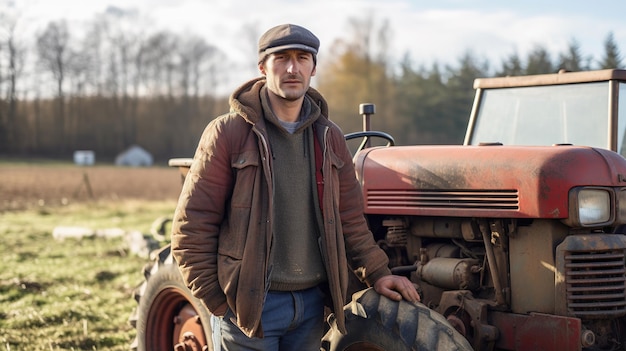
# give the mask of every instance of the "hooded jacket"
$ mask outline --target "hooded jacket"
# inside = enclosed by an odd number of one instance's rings
[[[266,84],[263,77],[246,82],[232,94],[229,100],[231,112],[221,116],[210,122],[203,133],[184,183],[174,216],[172,228],[172,253],[178,264],[184,280],[194,295],[212,312],[226,302],[236,319],[235,323],[248,337],[263,337],[261,317],[265,295],[269,288],[272,250],[272,158],[260,96],[261,88]],[[391,274],[386,254],[377,246],[364,218],[362,193],[356,178],[351,156],[340,128],[328,119],[328,106],[322,96],[313,88],[309,88],[305,97],[315,105],[319,115],[313,125],[323,152],[322,236],[320,240],[320,248],[327,274],[328,285],[337,326],[342,333],[346,333],[343,307],[346,302],[350,267],[362,281],[371,286],[380,277]]]

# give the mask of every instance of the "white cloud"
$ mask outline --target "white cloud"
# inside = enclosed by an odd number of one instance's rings
[[[420,1],[397,0],[267,0],[262,2],[254,0],[231,1],[227,0],[56,0],[0,0],[0,13],[11,4],[28,22],[28,33],[50,21],[64,18],[73,23],[91,20],[96,13],[101,13],[110,5],[129,10],[137,10],[148,32],[166,28],[179,33],[193,33],[203,36],[209,43],[218,47],[226,53],[231,64],[230,76],[249,76],[254,63],[255,38],[250,38],[250,27],[256,28],[256,37],[269,27],[286,22],[299,23],[317,34],[322,43],[320,55],[324,55],[335,39],[346,38],[349,28],[348,19],[373,17],[377,23],[389,20],[393,34],[392,58],[399,59],[408,51],[415,63],[427,66],[435,61],[445,64],[456,64],[461,56],[469,49],[479,58],[487,59],[494,65],[499,65],[502,59],[515,52],[523,57],[537,45],[542,45],[554,56],[566,49],[572,38],[577,40],[584,55],[592,55],[598,60],[603,53],[603,41],[609,32],[613,30],[617,44],[626,42],[626,24],[613,11],[581,2],[552,2],[547,6],[538,6],[536,2],[516,3],[491,2],[486,0],[469,2],[453,0],[428,3]],[[562,11],[561,6],[567,6],[568,12]]]

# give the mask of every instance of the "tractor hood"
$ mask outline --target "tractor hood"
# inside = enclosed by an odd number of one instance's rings
[[[570,189],[581,186],[626,187],[626,159],[614,152],[603,149],[568,145],[550,146],[512,146],[491,145],[487,146],[402,146],[365,149],[354,157],[357,176],[362,185],[366,214],[379,214],[437,216],[449,216],[452,210],[457,217],[564,218],[568,217],[568,198]]]

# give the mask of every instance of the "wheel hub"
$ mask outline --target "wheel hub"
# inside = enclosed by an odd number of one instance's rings
[[[174,348],[175,351],[201,351],[208,350],[207,342],[204,333],[200,318],[193,307],[188,304],[180,310],[179,314],[174,317],[174,339],[175,343]]]

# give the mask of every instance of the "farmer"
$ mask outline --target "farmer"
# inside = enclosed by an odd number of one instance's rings
[[[230,97],[230,112],[215,119],[205,129],[195,153],[194,160],[183,187],[173,221],[172,250],[187,285],[215,317],[213,330],[222,334],[217,340],[223,350],[319,350],[324,326],[324,308],[326,300],[336,316],[337,325],[345,333],[343,307],[347,297],[349,266],[362,281],[373,287],[377,292],[394,300],[418,301],[419,297],[413,285],[407,278],[390,274],[387,256],[376,244],[363,216],[363,200],[350,154],[340,128],[328,119],[328,106],[321,94],[310,86],[311,77],[315,76],[319,41],[308,29],[292,24],[284,24],[272,28],[262,35],[258,44],[258,67],[262,76],[242,84]]]

